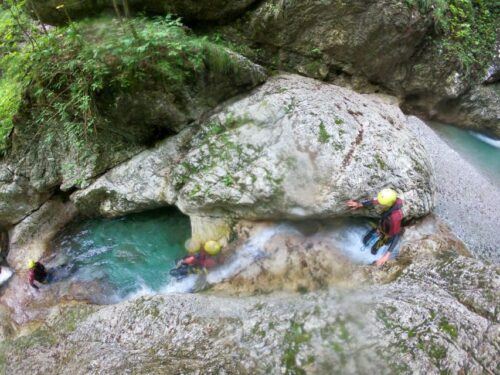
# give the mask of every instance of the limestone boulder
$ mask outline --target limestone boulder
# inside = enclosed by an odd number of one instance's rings
[[[81,213],[88,216],[101,216],[110,217],[119,216],[129,213],[142,211],[174,204],[176,197],[176,193],[171,183],[171,172],[180,160],[185,147],[193,133],[193,129],[188,129],[161,142],[157,146],[141,153],[103,175],[88,187],[72,194],[71,199],[76,205]]]
[[[275,77],[246,97],[226,104],[202,124],[199,133],[193,138],[189,150],[173,172],[173,182],[178,194],[176,205],[186,214],[255,219],[322,217],[350,215],[345,204],[347,200],[374,196],[381,188],[389,186],[397,190],[405,202],[405,213],[407,218],[422,216],[430,212],[433,206],[434,185],[432,168],[423,146],[405,127],[406,118],[398,108],[377,98],[360,95],[350,90],[294,75],[281,75]],[[366,216],[376,213],[360,212]]]
[[[7,257],[7,261],[11,267],[17,270],[24,270],[29,260],[39,260],[46,252],[48,248],[48,243],[54,235],[76,216],[77,211],[72,202],[66,201],[66,202],[59,198],[54,198],[43,204],[40,208],[11,229],[9,233],[9,252]]]
[[[19,222],[32,212],[40,207],[50,196],[50,192],[40,192],[33,188],[26,177],[16,171],[14,167],[5,163],[0,163],[0,225],[8,226]]]

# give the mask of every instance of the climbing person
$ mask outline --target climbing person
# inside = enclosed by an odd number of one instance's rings
[[[381,247],[385,245],[389,246],[387,252],[379,259],[374,263],[378,266],[382,266],[391,256],[401,238],[402,232],[402,227],[403,211],[402,213],[403,200],[397,197],[397,191],[387,188],[382,190],[378,193],[376,198],[363,200],[359,202],[355,200],[348,200],[347,205],[352,209],[367,208],[379,205],[385,209],[381,216],[378,225],[367,233],[363,238],[363,242],[366,246],[375,235],[380,236],[371,249],[372,254],[376,254]]]
[[[42,263],[38,262],[33,261],[35,260],[30,260],[28,263],[29,275],[28,273],[29,284],[34,288],[38,290],[39,288],[35,283],[35,281],[39,283],[47,283],[48,279],[48,273],[45,267]]]
[[[222,247],[220,243],[216,241],[210,240],[205,243],[201,249],[190,245],[186,246],[190,254],[180,260],[175,268],[170,271],[170,275],[178,279],[185,277],[191,274],[198,274],[214,267],[221,262],[220,256],[218,256]]]

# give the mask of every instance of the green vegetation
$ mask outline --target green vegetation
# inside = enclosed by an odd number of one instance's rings
[[[18,8],[13,6],[8,10],[0,12],[0,37],[11,42],[2,47],[0,65],[1,72],[0,85],[2,96],[0,103],[0,151],[4,152],[6,148],[6,137],[13,125],[13,117],[18,112],[22,96],[29,82],[28,90],[30,103],[29,125],[33,127],[32,136],[44,134],[36,139],[25,139],[26,144],[35,141],[51,144],[53,136],[62,137],[74,147],[81,149],[86,147],[91,135],[96,134],[100,128],[112,126],[100,112],[97,105],[100,94],[114,92],[134,92],[137,86],[150,82],[161,85],[175,97],[186,90],[186,85],[194,83],[207,71],[225,74],[238,73],[239,63],[228,50],[201,37],[197,37],[187,32],[179,21],[168,16],[154,19],[136,18],[125,21],[108,18],[103,18],[75,23],[46,32],[33,26],[32,22]]]
[[[323,121],[321,121],[319,127],[318,141],[321,143],[328,143],[328,142],[330,138],[330,134],[328,133],[324,124]]]
[[[302,368],[298,366],[296,358],[299,352],[302,345],[308,343],[311,339],[311,335],[307,332],[305,330],[302,324],[292,321],[289,330],[286,334],[284,338],[285,342],[285,350],[282,359],[282,364],[286,369],[286,375],[292,375],[305,374],[305,372]]]
[[[380,154],[376,153],[374,157],[380,169],[386,171],[384,170],[388,170],[388,166],[387,165],[383,159],[383,158]]]
[[[448,335],[454,339],[456,339],[458,336],[458,331],[456,326],[450,323],[449,323],[447,319],[443,317],[440,322],[439,324],[439,328],[443,331],[447,333]]]
[[[135,31],[136,35],[129,33],[129,29],[122,27],[118,20],[97,20],[84,22],[56,30],[41,38],[39,48],[34,52],[30,69],[34,82],[33,90],[37,102],[44,108],[34,120],[39,125],[55,122],[71,135],[75,136],[75,142],[81,142],[88,135],[96,130],[96,126],[103,123],[99,117],[96,104],[96,96],[103,90],[126,90],[131,89],[145,79],[152,79],[162,83],[171,92],[175,93],[182,90],[184,85],[193,80],[207,68],[225,74],[238,67],[232,63],[229,53],[204,39],[191,37],[184,30],[178,20],[168,17],[154,20],[136,19],[129,21]]]
[[[497,0],[405,0],[409,6],[417,7],[421,13],[426,14],[431,13],[435,23],[437,34],[441,36],[436,42],[444,58],[450,62],[458,62],[468,72],[481,73],[491,59],[495,51],[493,47],[496,40],[496,31],[500,14],[500,8]]]
[[[23,91],[28,82],[28,80],[23,70],[23,67],[29,59],[29,47],[33,45],[33,41],[26,36],[33,32],[33,26],[25,14],[16,7],[11,7],[7,9],[0,8],[0,38],[1,42],[0,47],[0,156],[3,155],[7,147],[7,138],[13,126],[13,118],[20,106]],[[26,48],[21,46],[26,44]],[[22,29],[20,25],[24,25]]]

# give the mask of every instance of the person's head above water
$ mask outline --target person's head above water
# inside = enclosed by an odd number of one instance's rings
[[[200,251],[200,244],[192,240],[192,238],[189,238],[185,243],[185,247],[189,254],[194,254]]]
[[[379,204],[383,206],[390,207],[396,202],[397,198],[397,193],[394,189],[386,188],[382,190],[377,194],[377,200]]]
[[[220,251],[222,247],[220,243],[217,241],[209,240],[211,241],[207,241],[204,246],[204,249],[208,254],[213,256],[218,254]]]

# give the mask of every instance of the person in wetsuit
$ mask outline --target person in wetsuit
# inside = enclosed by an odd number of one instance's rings
[[[170,275],[178,279],[185,277],[191,274],[198,274],[216,266],[220,263],[220,259],[217,256],[221,249],[221,245],[216,241],[207,241],[201,249],[197,249],[193,253],[188,255],[179,261],[176,267],[170,271]]]
[[[363,239],[365,246],[370,240],[374,234],[378,233],[380,236],[376,243],[373,245],[371,250],[372,254],[376,254],[379,249],[385,245],[389,245],[387,252],[380,259],[376,261],[376,265],[381,266],[390,258],[393,251],[401,239],[403,214],[402,210],[403,200],[397,197],[397,192],[392,189],[384,189],[378,193],[377,198],[364,200],[359,202],[354,200],[350,200],[346,203],[351,209],[367,208],[379,205],[387,209],[383,213],[377,226],[366,234]]]
[[[46,283],[48,280],[48,273],[44,265],[39,262],[35,262],[34,260],[30,260],[28,264],[29,271],[28,276],[28,280],[30,285],[34,288],[38,290],[39,288],[35,283],[35,281],[39,283]]]

